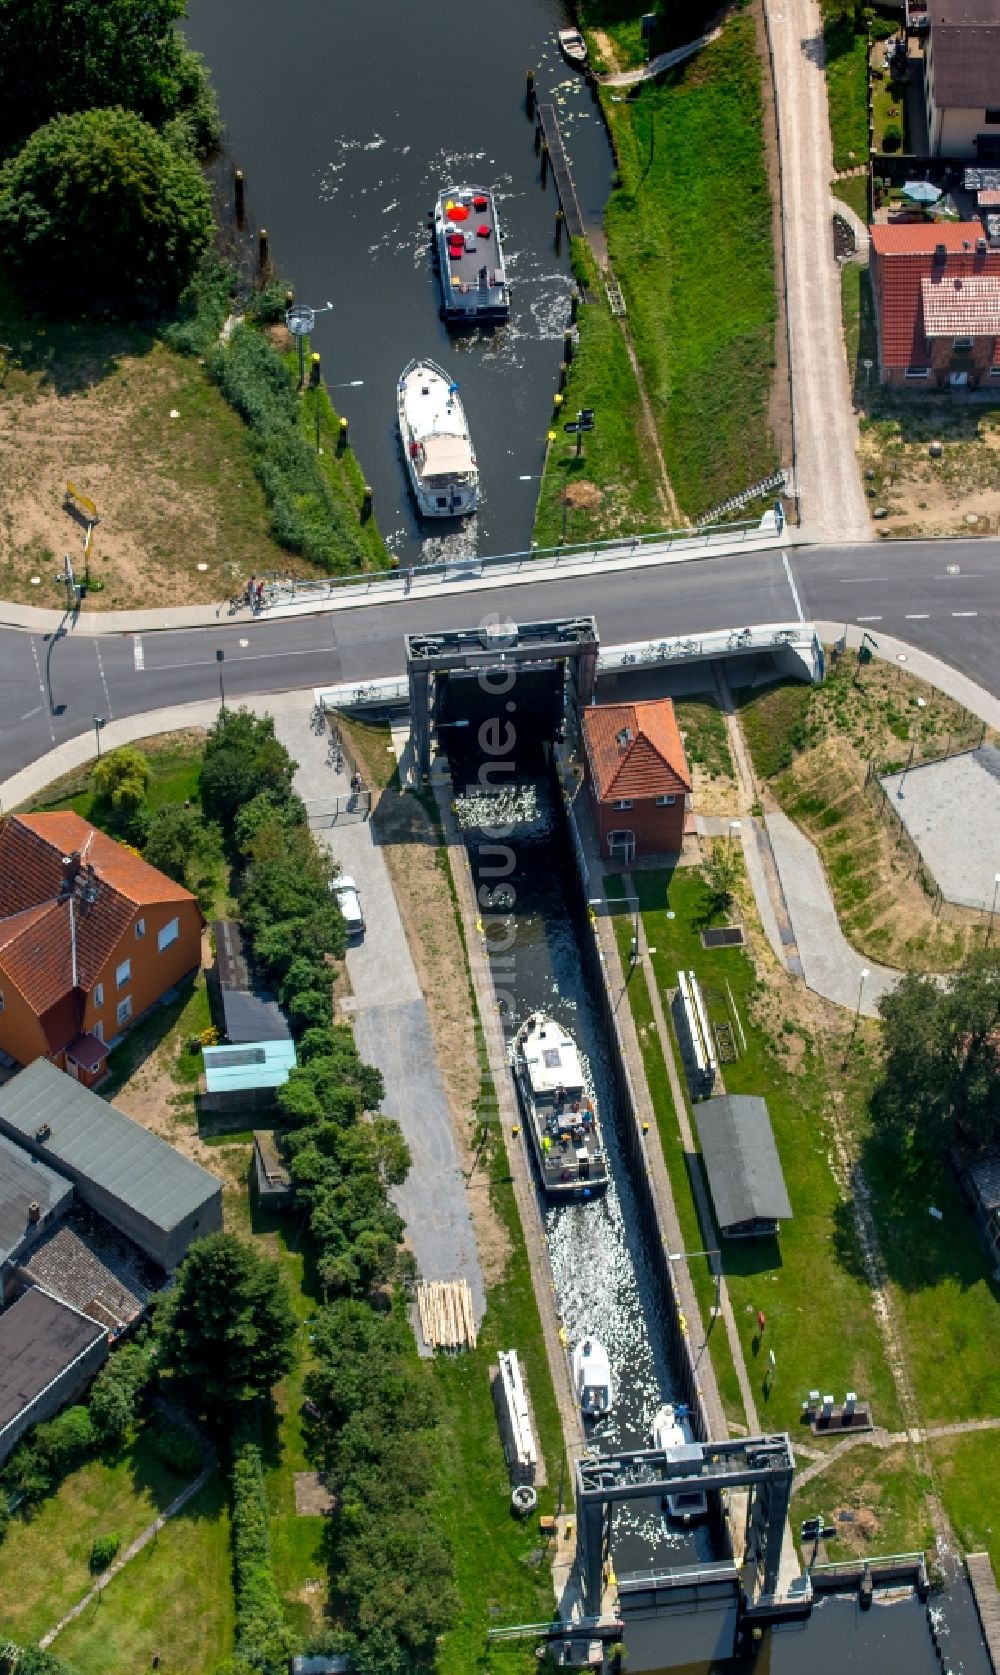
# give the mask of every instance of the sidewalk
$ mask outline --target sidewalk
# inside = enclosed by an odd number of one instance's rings
[[[434,1053],[428,1015],[386,867],[370,821],[356,821],[313,831],[316,839],[358,883],[367,923],[364,939],[347,950],[346,964],[354,999],[354,1034],[361,1057],[381,1070],[386,1085],[382,1113],[398,1121],[411,1152],[412,1165],[405,1183],[390,1194],[402,1217],[422,1277],[428,1280],[468,1280],[478,1321],[485,1311],[485,1290],[447,1100]],[[272,708],[278,737],[298,764],[294,784],[301,797],[314,800],[350,794],[350,774],[346,767],[338,771],[329,756],[330,732],[315,732],[311,720],[313,693],[284,694]]]
[[[877,1001],[898,984],[902,973],[867,960],[850,945],[842,931],[821,860],[813,843],[781,812],[766,815],[766,824],[807,987],[848,1010],[859,1009],[866,1017],[877,1017]]]
[[[766,528],[744,539],[700,538],[694,534],[644,546],[624,539],[616,550],[620,556],[583,554],[550,557],[516,556],[508,563],[486,563],[475,557],[456,561],[449,572],[377,572],[352,584],[333,584],[325,594],[310,583],[308,592],[255,612],[244,606],[232,612],[228,601],[144,610],[70,613],[0,600],[0,628],[13,628],[37,634],[52,634],[58,630],[94,636],[148,633],[225,625],[237,626],[365,608],[374,604],[447,597],[562,578],[569,580],[587,575],[704,561],[744,553],[772,551],[793,544],[795,537],[787,528],[781,536]]]

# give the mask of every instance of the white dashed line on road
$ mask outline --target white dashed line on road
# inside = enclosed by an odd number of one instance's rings
[[[784,568],[800,623],[805,621],[804,615],[799,596],[792,574],[787,549],[782,554]]]
[[[962,617],[974,617],[978,616],[978,611],[962,611],[960,612],[951,612],[953,618]]]
[[[144,650],[141,635],[136,634],[133,638],[134,661],[135,670],[140,671],[144,670]]]
[[[869,615],[867,616],[859,616],[857,619],[858,622],[879,622],[883,620],[881,615]]]
[[[102,658],[99,640],[95,639],[94,642],[96,654],[102,685],[104,691],[108,714],[108,719],[114,719],[114,714]]]
[[[907,613],[904,618],[904,620],[929,620],[929,613]]]

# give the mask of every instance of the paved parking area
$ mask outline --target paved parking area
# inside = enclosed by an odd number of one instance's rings
[[[434,1054],[428,1016],[386,866],[367,820],[316,829],[315,835],[359,886],[367,925],[364,939],[347,950],[347,970],[357,1008],[354,1018],[355,1037],[363,1059],[381,1069],[385,1083],[384,1114],[397,1119],[412,1153],[412,1167],[405,1183],[391,1193],[404,1220],[420,1273],[426,1279],[468,1279],[478,1320],[485,1310],[485,1290],[445,1092]],[[278,737],[298,763],[294,787],[314,804],[349,792],[349,772],[337,769],[329,759],[329,733],[313,731],[310,694],[297,695],[294,705],[283,698],[273,708]]]
[[[882,787],[947,901],[975,909],[990,909],[997,892],[997,878],[1000,873],[1000,751],[990,745],[882,779]]]

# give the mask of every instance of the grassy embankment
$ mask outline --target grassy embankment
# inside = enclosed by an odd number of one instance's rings
[[[763,692],[739,694],[742,721],[757,773],[779,806],[799,824],[818,846],[845,934],[864,956],[908,969],[940,970],[956,965],[968,950],[981,944],[985,933],[976,915],[945,905],[935,912],[932,894],[914,876],[914,860],[863,788],[867,764],[873,759],[881,772],[903,768],[912,753],[916,762],[979,743],[982,725],[962,707],[924,683],[876,660],[859,671],[854,655],[831,665],[825,685],[813,688],[796,683],[778,684]]]
[[[167,341],[171,331],[83,321],[39,322],[26,317],[15,296],[0,280],[0,340],[12,347],[0,377],[0,590],[4,597],[52,607],[63,603],[65,591],[54,579],[66,549],[82,571],[82,525],[62,509],[67,481],[97,503],[101,519],[94,536],[86,610],[216,600],[238,590],[251,574],[317,575],[317,567],[276,538],[274,519],[257,472],[270,470],[268,448],[227,403],[206,364],[228,302],[213,296],[198,318],[206,341],[182,354]],[[355,569],[389,562],[374,521],[358,522],[364,478],[351,450],[337,452],[338,420],[323,389],[303,393],[297,411],[303,442],[315,449],[317,405],[323,454],[314,461],[328,496],[325,516]]]
[[[866,164],[868,156],[867,41],[864,27],[856,33],[854,13],[825,6],[823,31],[826,60],[826,74],[834,169],[839,172]]]
[[[673,489],[685,514],[692,518],[775,469],[777,460],[768,414],[775,360],[774,339],[776,314],[771,205],[763,141],[760,71],[752,16],[740,9],[726,20],[722,37],[676,71],[643,86],[636,98],[616,102],[606,89],[602,96],[619,157],[620,185],[609,201],[605,218],[610,257],[628,304],[628,317]]]
[[[899,1422],[898,1404],[872,1313],[866,1283],[840,1257],[841,1246],[852,1238],[848,1206],[830,1168],[832,1103],[843,1087],[830,1068],[844,1046],[835,1027],[809,1026],[783,1010],[779,993],[759,982],[750,958],[740,949],[704,950],[699,933],[709,921],[707,891],[699,871],[688,868],[634,873],[658,990],[675,989],[678,969],[694,970],[707,994],[710,1017],[727,1017],[729,992],[747,1042],[737,1061],[723,1067],[728,1092],[760,1095],[766,1099],[793,1209],[793,1219],[782,1226],[780,1240],[722,1241],[723,1265],[762,1424],[799,1433],[801,1402],[809,1389],[858,1390],[872,1402],[879,1422],[894,1428]],[[663,1097],[662,1069],[651,1086],[664,1151],[686,1239],[697,1237],[696,1250],[720,1237],[698,1227],[688,1174],[701,1166],[699,1157],[686,1156],[671,1102]],[[634,975],[628,989],[648,1062],[657,1068],[658,1044],[652,1049],[645,988]],[[626,955],[631,923],[625,912],[616,920],[620,949]],[[702,1264],[691,1264],[704,1302],[713,1289]],[[776,1353],[777,1373],[769,1395],[764,1391],[768,1349]],[[870,1068],[861,1056],[855,1060],[851,1081],[861,1085]],[[757,1340],[757,1309],[768,1316],[764,1343]],[[734,1412],[732,1379],[723,1377],[723,1394]],[[741,890],[740,917],[752,917],[752,903]],[[684,1074],[673,1034],[670,1039],[683,1088]]]
[[[622,331],[611,313],[602,282],[586,246],[579,244],[573,250],[574,269],[584,296],[577,313],[578,340],[568,374],[564,403],[553,423],[554,439],[548,447],[532,539],[541,547],[611,538],[622,531],[630,534],[663,529],[669,522],[662,503],[659,468],[654,445],[645,425],[637,385]],[[578,454],[575,438],[565,434],[561,425],[585,407],[596,410],[595,430],[583,436]]]

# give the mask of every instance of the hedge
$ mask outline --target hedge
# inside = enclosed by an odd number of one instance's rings
[[[236,1610],[236,1655],[264,1675],[285,1675],[291,1640],[284,1620],[281,1601],[272,1571],[269,1540],[268,1507],[260,1448],[247,1442],[238,1448],[232,1470],[232,1529]]]

